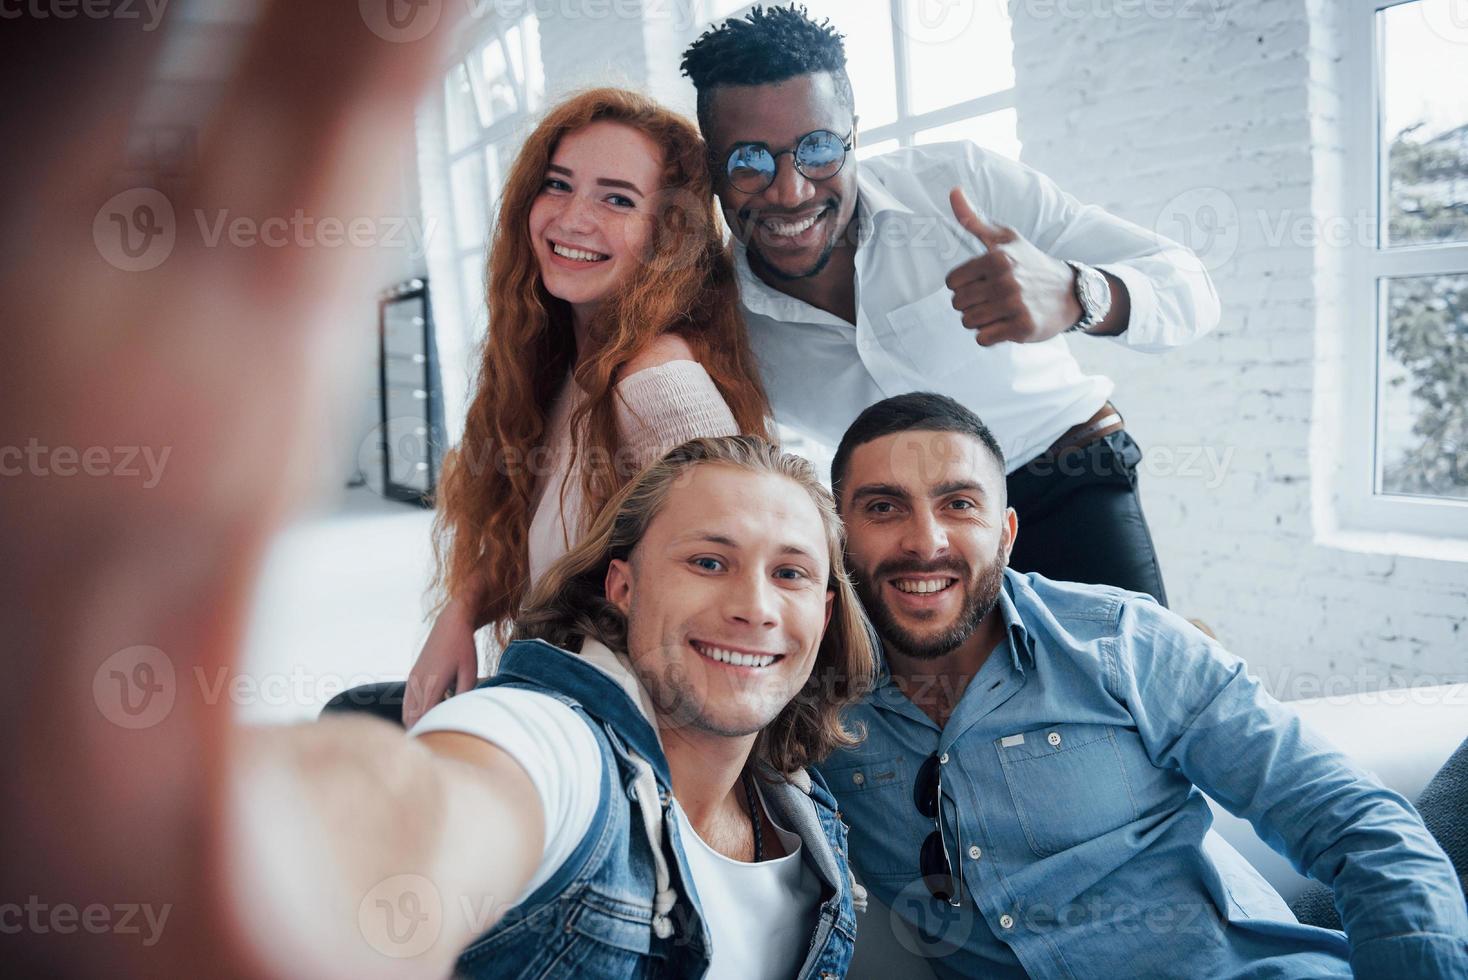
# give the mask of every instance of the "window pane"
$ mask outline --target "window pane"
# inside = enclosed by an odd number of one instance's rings
[[[1454,6],[1462,0],[1420,0],[1380,11],[1378,24],[1382,37],[1382,138],[1388,141],[1384,240],[1393,245],[1468,241],[1468,83],[1468,24],[1454,17]]]
[[[857,112],[862,127],[868,129],[889,124],[897,119],[897,100],[891,22],[890,0],[805,0],[809,15],[817,24],[828,17],[833,27],[844,36],[849,75],[852,81]]]
[[[474,253],[460,259],[461,286],[469,337],[478,338],[482,336],[486,318],[486,279],[487,273],[484,253]]]
[[[900,147],[897,139],[887,139],[874,144],[858,144],[855,151],[857,159],[861,160],[892,151]]]
[[[1377,456],[1379,492],[1468,499],[1468,275],[1445,275],[1384,280],[1388,323],[1379,380],[1378,408],[1381,436]]]
[[[470,74],[477,100],[480,124],[486,128],[501,119],[516,113],[519,109],[516,87],[517,80],[512,71],[512,61],[507,55],[505,39],[495,35],[470,57]]]
[[[707,16],[712,20],[717,21],[725,19],[734,13],[750,6],[751,0],[708,0],[708,11]]]
[[[488,186],[486,178],[484,157],[476,151],[453,163],[451,167],[452,186],[451,190],[454,209],[455,240],[456,248],[463,249],[482,244],[486,239],[488,222]]]
[[[520,69],[525,102],[524,110],[532,112],[538,110],[543,103],[545,87],[543,65],[541,58],[541,45],[537,16],[531,15],[524,18],[519,24],[519,47],[522,52],[523,64]]]
[[[498,201],[509,167],[512,163],[516,148],[512,143],[502,141],[488,146],[484,149],[484,160],[488,198],[491,205]]]
[[[1011,27],[1006,4],[976,0],[903,0],[904,30],[909,71],[910,110],[916,115],[1010,88],[1014,85]]]
[[[1017,114],[1015,109],[1010,108],[963,120],[942,126],[920,131],[916,134],[915,141],[920,144],[967,139],[990,151],[1018,160],[1020,155],[1021,145],[1017,136]]]
[[[464,65],[456,64],[448,72],[445,81],[446,115],[449,149],[454,151],[474,141],[480,133],[473,95]]]

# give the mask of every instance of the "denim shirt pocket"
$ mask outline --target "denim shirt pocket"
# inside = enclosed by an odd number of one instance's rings
[[[994,740],[994,744],[1019,822],[1029,846],[1038,857],[1046,857],[1090,841],[1136,820],[1139,814],[1112,726],[1097,724],[1055,724]]]

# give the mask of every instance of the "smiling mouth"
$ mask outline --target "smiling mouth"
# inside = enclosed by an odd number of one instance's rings
[[[804,218],[797,220],[792,220],[788,218],[761,218],[759,222],[762,229],[775,238],[795,238],[810,230],[816,224],[827,216],[833,209],[829,204],[818,211]]]
[[[587,250],[569,247],[553,241],[549,241],[552,250],[556,255],[569,260],[591,264],[609,260],[609,256]]]
[[[948,591],[960,581],[954,577],[945,576],[937,578],[919,578],[913,577],[892,579],[888,582],[897,590],[909,595],[930,595]]]
[[[755,669],[765,669],[783,659],[783,655],[742,651],[697,641],[690,641],[690,645],[702,657],[727,666]]]

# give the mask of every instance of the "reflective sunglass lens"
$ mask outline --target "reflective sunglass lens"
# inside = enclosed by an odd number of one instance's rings
[[[775,162],[767,150],[757,147],[740,147],[732,153],[727,164],[727,171],[730,181],[736,188],[758,190],[769,184],[775,172]]]
[[[840,137],[830,132],[812,133],[803,139],[797,150],[797,161],[808,176],[815,177],[829,176],[835,173],[844,160],[845,152],[844,145]]]

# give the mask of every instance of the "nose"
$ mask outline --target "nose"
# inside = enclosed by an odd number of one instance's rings
[[[774,585],[762,571],[754,571],[731,578],[724,593],[724,616],[729,623],[766,630],[778,625],[778,603]]]
[[[767,197],[778,207],[787,211],[795,210],[814,196],[814,186],[795,166],[794,153],[782,155],[776,159],[776,174],[772,183],[766,192]]]
[[[592,202],[578,195],[572,195],[566,202],[556,218],[555,225],[570,235],[584,235],[595,231],[597,227]]]
[[[946,530],[940,521],[929,510],[919,510],[904,528],[901,543],[904,552],[922,560],[931,560],[947,553],[949,546]]]

